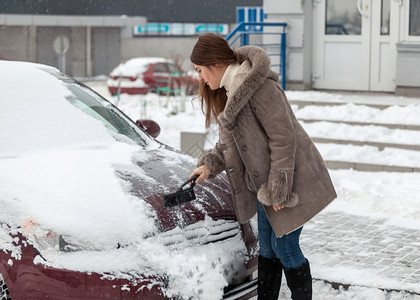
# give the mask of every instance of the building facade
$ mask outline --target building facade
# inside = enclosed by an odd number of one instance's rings
[[[230,1],[218,0],[207,1],[183,0],[136,1],[132,0],[115,1],[111,0],[3,0],[0,9],[0,55],[11,59],[43,63],[55,66],[74,77],[88,77],[106,75],[121,62],[134,57],[147,56],[159,56],[172,58],[186,70],[190,68],[189,55],[199,33],[207,31],[216,32],[224,35],[236,26],[236,8],[242,6],[263,6],[266,22],[287,22],[286,88],[297,90],[317,89],[389,92],[404,95],[420,96],[420,0],[234,0]],[[264,37],[264,43],[270,43],[270,37]]]
[[[106,75],[121,62],[134,57],[155,56],[172,58],[185,69],[190,68],[189,55],[198,35],[207,30],[226,34],[229,29],[236,23],[236,7],[246,5],[262,6],[262,0],[234,0],[230,1],[218,0],[203,1],[189,0],[158,0],[152,1],[122,0],[118,1],[110,0],[2,0],[0,7],[0,55],[9,59],[42,63],[54,66],[68,74],[77,77],[88,77]],[[194,33],[164,30],[150,31],[145,34],[135,34],[139,28],[153,28],[152,24],[157,28],[178,28],[179,26],[197,29]],[[220,28],[226,32],[219,32]]]
[[[55,66],[65,73],[78,77],[83,77],[106,74],[120,62],[120,42],[122,33],[133,26],[146,23],[146,19],[142,17],[83,16],[24,15],[4,14],[0,16],[0,54],[5,57],[14,60],[34,62]]]
[[[287,46],[287,87],[294,89],[308,89],[349,90],[383,92],[394,92],[399,95],[420,96],[420,0],[314,0],[310,1],[306,0],[299,1],[291,0],[264,0],[264,11],[267,16],[267,21],[284,22],[288,23]]]

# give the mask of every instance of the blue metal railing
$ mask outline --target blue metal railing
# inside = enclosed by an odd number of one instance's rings
[[[240,22],[236,27],[226,38],[226,39],[232,47],[236,42],[239,42],[239,47],[250,45],[250,35],[268,35],[279,36],[279,42],[257,44],[251,43],[255,45],[264,48],[278,48],[279,52],[272,53],[268,53],[267,49],[266,49],[268,56],[279,56],[279,64],[272,64],[273,69],[276,69],[273,67],[278,67],[278,72],[280,76],[282,81],[282,86],[284,90],[286,87],[286,33],[287,23],[263,22]],[[262,29],[265,27],[277,27],[281,30],[273,32],[267,32]]]

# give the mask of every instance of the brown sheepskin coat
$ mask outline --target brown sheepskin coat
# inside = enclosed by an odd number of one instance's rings
[[[278,82],[278,74],[270,70],[270,60],[265,51],[257,46],[246,46],[238,49],[239,53],[246,56],[249,60],[242,63],[236,76],[234,86],[230,88],[225,109],[218,117],[220,138],[215,147],[201,156],[198,162],[198,166],[205,164],[209,166],[212,178],[224,170],[227,174],[234,199],[235,211],[239,222],[244,223],[254,216],[257,210],[257,200],[263,204],[271,225],[277,237],[291,232],[300,227],[329,204],[337,196],[323,159],[307,134],[295,118],[284,92]],[[275,212],[271,205],[284,205],[285,209]]]

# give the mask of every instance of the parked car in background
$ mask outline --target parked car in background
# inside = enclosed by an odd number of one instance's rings
[[[255,223],[250,222],[240,225],[236,220],[228,182],[225,173],[194,186],[196,200],[170,208],[164,207],[164,194],[176,191],[195,167],[196,160],[157,141],[152,136],[158,136],[160,128],[150,120],[132,121],[116,107],[92,90],[50,66],[23,62],[0,61],[0,128],[0,270],[0,299],[149,299],[248,299],[256,294],[256,279],[250,276],[256,271],[258,250]]]
[[[194,94],[198,87],[199,78],[184,73],[178,69],[172,60],[164,58],[154,57],[143,57],[131,59],[119,65],[111,72],[107,81],[107,85],[110,92],[113,95],[126,93],[131,95],[138,94],[145,94],[149,92],[154,92],[162,94],[170,93],[172,94],[184,92],[188,95]]]
[[[10,60],[10,59],[4,56],[3,57],[0,53],[0,60]]]

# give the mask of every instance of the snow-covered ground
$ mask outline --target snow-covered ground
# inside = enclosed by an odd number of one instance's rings
[[[338,198],[326,209],[328,210],[388,219],[389,224],[420,230],[420,173],[362,172],[351,170],[331,170],[330,173],[338,193]],[[320,92],[299,92],[287,91],[290,100],[334,101],[343,102],[341,106],[308,107],[300,109],[293,107],[297,116],[301,118],[326,120],[346,120],[350,121],[404,124],[420,124],[420,100],[389,95],[349,94],[339,94]],[[120,99],[110,97],[105,86],[97,82],[90,82],[89,85],[114,103],[132,119],[149,118],[158,122],[162,128],[159,140],[176,148],[180,149],[180,135],[181,131],[205,132],[204,119],[197,99],[172,97],[167,101],[166,97],[159,97],[155,95],[137,96],[122,95]],[[365,162],[401,166],[420,166],[420,151],[385,148],[382,152],[375,147],[326,144],[317,144],[318,148],[325,159]],[[324,122],[303,124],[311,135],[354,140],[380,141],[407,144],[420,144],[419,133],[408,130],[391,130],[378,126],[364,127],[341,125]],[[407,295],[397,292],[387,293],[375,288],[351,287],[347,290],[336,290],[326,283],[315,281],[314,286],[314,299],[420,299],[418,295]],[[353,103],[373,103],[384,104],[396,104],[385,110],[376,109]],[[350,272],[347,280],[352,281]],[[209,143],[216,141],[213,137]]]

